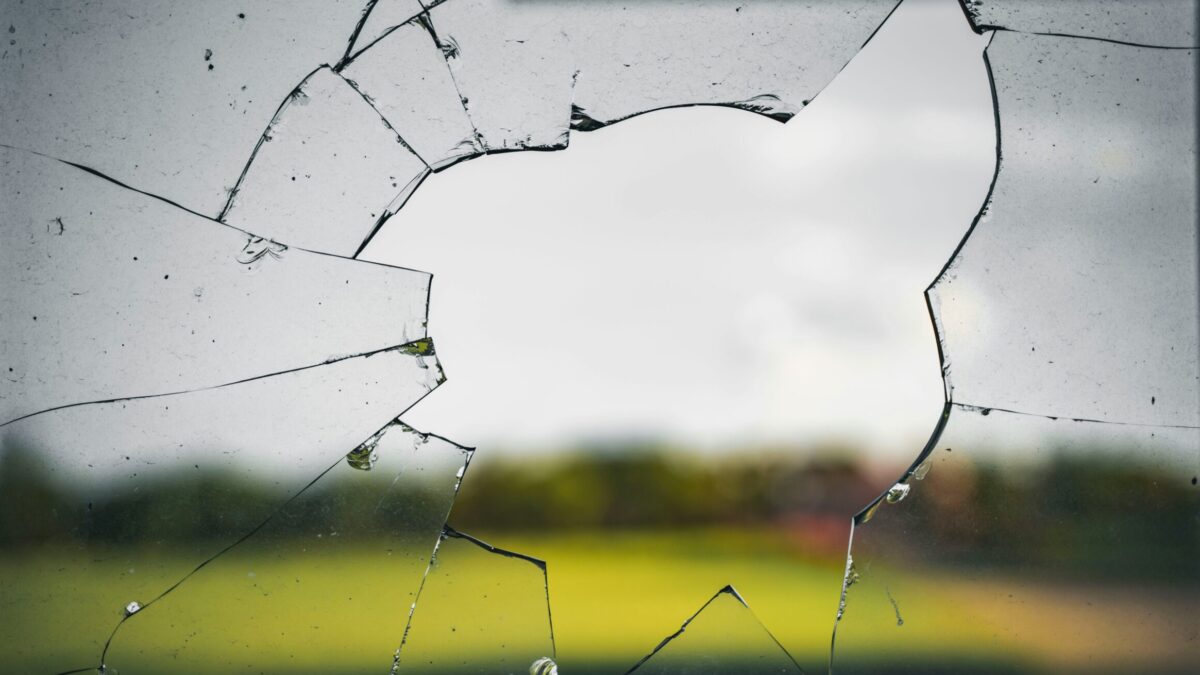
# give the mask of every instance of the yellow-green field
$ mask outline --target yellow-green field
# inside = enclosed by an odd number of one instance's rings
[[[233,550],[121,626],[107,659],[122,675],[172,673],[385,673],[407,620],[413,594],[424,572],[423,552],[407,555],[397,546],[313,546],[301,541]],[[839,637],[844,671],[937,672],[1184,672],[1197,654],[1178,651],[1178,633],[1197,630],[1193,611],[1200,594],[1190,587],[1171,591],[1040,583],[959,570],[897,570],[876,562],[852,590]],[[487,538],[492,544],[547,560],[557,655],[561,673],[622,672],[649,651],[725,584],[734,585],[762,622],[809,672],[824,672],[839,595],[843,561],[806,557],[793,544],[766,530],[711,529],[686,532],[509,533]],[[456,672],[463,662],[505,662],[496,649],[517,661],[543,650],[541,572],[534,565],[482,552],[441,559],[424,598],[416,613],[413,650],[433,665],[405,662],[409,672]],[[133,552],[114,552],[105,562],[81,561],[63,551],[44,551],[35,556],[0,555],[0,569],[16,596],[3,598],[0,630],[14,642],[6,647],[7,672],[57,672],[93,664],[128,599],[113,587]],[[507,619],[485,635],[459,634],[455,621],[489,616],[487,604],[501,597]],[[736,660],[738,644],[724,645],[718,633],[685,635],[689,648],[704,648]],[[160,561],[132,574],[162,573],[145,587],[153,587],[186,561]],[[71,594],[71,604],[43,603],[49,592]]]

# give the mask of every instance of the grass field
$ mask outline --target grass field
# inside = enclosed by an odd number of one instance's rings
[[[107,661],[123,675],[173,673],[193,675],[243,673],[386,673],[425,566],[422,552],[406,556],[396,544],[316,546],[301,541],[234,549],[162,600],[128,619],[116,636]],[[1161,590],[1096,588],[983,577],[961,571],[887,569],[876,565],[852,591],[840,637],[839,672],[1183,672],[1195,653],[1173,653],[1173,634],[1197,627],[1192,611],[1200,597],[1194,588],[1175,589],[1166,600]],[[564,675],[624,671],[670,634],[720,588],[732,583],[762,621],[808,672],[824,672],[840,589],[842,560],[808,558],[794,545],[767,530],[724,528],[686,532],[510,533],[488,538],[495,545],[547,560],[557,660]],[[515,663],[546,650],[541,571],[532,563],[479,552],[442,558],[415,616],[423,665],[404,662],[411,672],[463,672],[463,663]],[[127,599],[113,586],[137,552],[113,552],[102,565],[56,550],[33,556],[0,556],[0,573],[17,580],[15,596],[3,598],[0,629],[6,637],[5,673],[56,672],[94,664]],[[711,631],[682,638],[677,647],[712,651],[737,664],[739,641]],[[490,617],[488,602],[503,604],[507,619],[476,634],[458,628]],[[137,574],[163,570],[160,578],[146,581],[149,590],[187,562],[160,560]],[[43,603],[47,588],[60,592],[69,584],[71,603]],[[747,626],[729,626],[730,637]]]

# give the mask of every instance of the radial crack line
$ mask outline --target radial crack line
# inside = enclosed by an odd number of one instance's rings
[[[364,23],[360,23],[343,58],[332,68],[336,72],[340,72],[367,50],[389,36],[394,32],[426,12],[423,8],[403,21],[398,21],[396,25],[392,26],[360,48],[354,50],[354,44],[369,17],[365,15],[363,19]],[[371,7],[377,4],[377,0],[371,0]]]
[[[1000,412],[1017,415],[1043,418],[1055,421],[1062,420],[1069,420],[1073,422],[1101,424],[1121,426],[1194,430],[1200,429],[1198,425],[1147,423],[1076,417],[1065,415],[1053,415],[967,403],[953,402],[954,406],[965,411],[974,412],[986,416],[993,412]]]
[[[55,161],[85,172],[119,187],[164,203],[214,224],[243,234],[252,238],[258,238],[284,245],[293,250],[345,260],[351,260],[358,263],[405,271],[415,272],[432,276],[428,271],[375,261],[358,259],[354,257],[292,245],[286,242],[274,240],[225,222],[219,219],[193,210],[166,197],[130,185],[95,168],[38,151],[23,147],[0,143],[0,148],[23,152]]]
[[[413,146],[406,141],[394,125],[383,114],[376,106],[374,101],[362,91],[354,80],[346,77],[339,71],[335,69],[333,72],[355,92],[359,95],[366,104],[376,113],[387,128],[393,132],[400,143],[423,163],[427,170],[432,170],[430,164],[417,152]]]
[[[163,599],[209,565],[249,540],[273,521],[278,515],[303,496],[328,474],[346,460],[346,455],[339,455],[333,462],[277,506],[253,527],[202,561],[161,592],[132,612],[127,612],[117,623],[105,642],[100,659],[100,667],[104,669],[109,649],[122,625],[133,616],[142,614],[156,603]],[[438,438],[452,445],[468,451],[473,450],[459,445],[441,436],[421,432],[400,421],[400,417],[422,401],[430,392],[426,392],[385,425],[371,434],[363,443],[367,442],[383,433],[392,426],[398,424],[421,436]],[[456,495],[461,482],[462,473],[460,471],[454,490]],[[65,672],[58,675],[79,672],[85,672],[91,668]],[[471,458],[469,453],[464,464],[464,471]]]
[[[1148,44],[1102,37],[1081,35],[1058,32],[1052,32],[1032,31],[1008,28],[1003,26],[987,25],[981,25],[976,27],[979,34],[988,31],[999,31],[1047,37],[1057,37],[1071,39],[1088,40],[1145,49],[1170,50],[1179,50],[1186,51],[1200,49],[1200,46],[1179,46]]]
[[[4,143],[0,143],[1,148],[27,153],[62,163],[93,175],[120,187],[157,200],[196,216],[244,233],[250,236],[256,236],[251,233],[215,220],[212,216],[195,211],[166,197],[131,186],[92,167],[34,150]]]
[[[303,487],[289,497],[250,530],[201,562],[167,588],[145,603],[135,612],[127,612],[114,627],[106,641],[100,657],[100,669],[104,668],[108,651],[121,626],[133,616],[140,615],[179,587],[205,567],[252,537],[272,521],[279,513],[302,495],[343,461],[344,457],[339,457]]]
[[[438,35],[428,8],[420,14],[416,18],[430,36],[436,49],[440,52],[444,61],[452,83],[467,120],[471,124],[476,145],[481,152],[487,155],[487,147],[472,117],[461,88],[452,68],[447,54],[446,47],[442,42]]]
[[[161,393],[128,396],[78,402],[48,408],[34,412],[0,423],[0,428],[40,415],[61,410],[83,406],[105,404],[165,397],[215,390],[282,375],[304,371],[351,359],[371,357],[378,354],[394,351],[400,351],[416,356],[427,356],[435,354],[432,338],[424,337],[404,343],[357,354],[329,358],[321,362],[254,376],[224,383],[202,387]]]
[[[366,24],[374,8],[377,4],[379,0],[368,0],[360,14],[360,17],[348,40],[347,45],[342,57],[334,68],[335,72],[339,70],[351,59],[351,53],[358,38]]]
[[[371,242],[385,223],[400,210],[433,172],[426,163],[427,169],[414,178],[396,198],[383,209],[371,230],[364,238],[362,243],[351,257],[356,260],[360,260],[359,257]],[[362,262],[372,262],[366,260]]]
[[[223,222],[233,205],[240,187],[247,175],[260,150],[265,142],[269,132],[292,99],[300,95],[302,85],[324,66],[318,66],[305,75],[295,87],[285,95],[278,106],[262,132],[259,136],[249,157],[242,169],[234,186],[229,189],[228,199],[217,216],[217,220]]]

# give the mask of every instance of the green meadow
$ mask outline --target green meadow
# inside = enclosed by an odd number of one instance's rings
[[[623,672],[675,630],[718,589],[733,583],[758,618],[808,672],[824,672],[840,592],[841,560],[806,556],[801,546],[769,528],[710,528],[685,531],[504,533],[491,543],[547,560],[557,662],[562,673]],[[380,574],[382,543],[270,562],[230,552],[221,565],[199,571],[185,585],[124,623],[109,651],[108,664],[120,673],[357,673],[386,672],[391,658],[380,658],[381,645],[399,645],[409,611],[408,596],[357,584]],[[850,593],[837,672],[1118,672],[1139,663],[1156,672],[1186,672],[1186,654],[1165,654],[1157,626],[1137,617],[1118,641],[1097,647],[1096,635],[1074,630],[1106,615],[1132,617],[1162,611],[1133,589],[1116,601],[1109,593],[1086,605],[1075,601],[1087,586],[984,582],[951,570],[885,570],[877,567],[863,575],[863,588],[872,575],[885,575],[904,590],[897,608]],[[482,554],[440,561],[445,577],[430,576],[428,591],[437,606],[418,604],[413,625],[427,624],[419,650],[428,664],[406,664],[410,672],[474,672],[479,664],[508,663],[546,654],[541,573],[533,564]],[[25,633],[14,672],[56,672],[93,663],[66,645],[96,628],[94,608],[115,627],[122,615],[104,593],[110,569],[93,565],[69,572],[77,604],[57,617],[7,612],[0,620],[7,635]],[[488,632],[505,634],[502,648],[490,634],[473,639],[441,631],[443,622],[478,613],[483,600],[477,582],[498,574],[515,596],[505,602],[512,618]],[[0,572],[30,597],[5,598],[7,608],[35,603],[37,592],[59,581],[70,561],[64,553],[43,552],[35,561],[0,557]],[[739,643],[685,633],[676,647],[705,651],[739,673]],[[1012,617],[1014,611],[1027,618],[1029,634],[1006,636],[978,617]],[[395,587],[410,588],[425,573],[415,557],[393,568]],[[1195,622],[1190,613],[1200,595],[1189,588],[1179,592],[1179,614],[1160,621]],[[1010,600],[1013,588],[1026,600],[1017,608]],[[107,638],[107,628],[98,632],[92,645]]]
[[[870,465],[845,453],[740,455],[706,461],[642,447],[631,451],[566,454],[552,461],[497,460],[474,463],[450,517],[451,525],[490,544],[546,563],[489,551],[462,538],[445,538],[432,567],[429,559],[454,493],[453,468],[435,473],[345,472],[274,512],[279,494],[232,474],[170,475],[130,493],[97,493],[96,502],[20,463],[30,456],[10,451],[0,476],[0,634],[4,639],[3,673],[54,673],[106,664],[110,674],[266,675],[387,673],[413,619],[400,655],[400,673],[526,673],[537,658],[553,656],[564,675],[626,672],[729,584],[746,603],[715,603],[649,663],[692,658],[707,674],[777,672],[789,653],[809,674],[828,671],[853,512],[871,500],[897,468]],[[1061,458],[1025,471],[1006,471],[949,453],[902,504],[887,504],[855,534],[853,582],[838,629],[834,673],[1189,673],[1200,658],[1200,587],[1196,574],[1200,545],[1191,477],[1132,464]],[[245,531],[253,535],[226,550]]]

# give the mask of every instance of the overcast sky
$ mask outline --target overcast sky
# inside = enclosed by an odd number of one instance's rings
[[[483,448],[546,449],[580,440],[654,436],[710,449],[766,441],[809,443],[835,439],[869,443],[873,451],[912,455],[935,423],[943,399],[935,344],[922,296],[980,207],[994,168],[994,124],[987,78],[980,55],[985,40],[970,31],[955,2],[908,0],[830,86],[786,126],[745,112],[719,108],[676,109],[647,114],[592,133],[574,133],[565,152],[504,154],[465,163],[430,178],[373,241],[363,258],[434,272],[429,327],[450,380],[404,418],[417,427]]]

